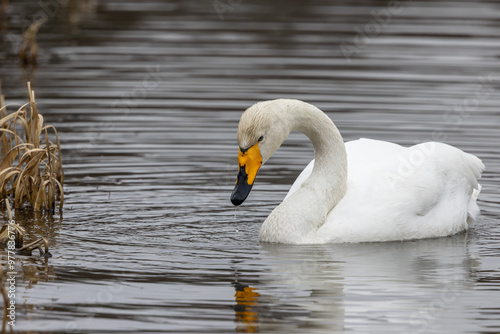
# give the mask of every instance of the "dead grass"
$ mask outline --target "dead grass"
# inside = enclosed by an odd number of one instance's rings
[[[41,26],[46,23],[46,19],[39,19],[31,24],[25,32],[23,38],[23,42],[20,49],[19,56],[22,61],[25,65],[31,64],[32,66],[37,64],[38,51],[38,47],[36,39],[37,34]]]
[[[35,100],[35,96],[28,81],[29,103],[25,104],[9,115],[0,90],[0,150],[3,157],[0,164],[0,198],[4,199],[13,198],[15,208],[30,207],[35,211],[55,211],[56,202],[59,202],[59,209],[62,209],[64,198],[63,187],[64,177],[60,144],[57,130],[51,125],[44,125],[43,115],[39,114]],[[49,140],[49,132],[55,137],[55,143]]]

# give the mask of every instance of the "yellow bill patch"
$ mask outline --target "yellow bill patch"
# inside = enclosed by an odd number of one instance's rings
[[[244,166],[248,179],[248,185],[252,185],[255,179],[256,175],[262,164],[262,159],[258,143],[248,149],[243,153],[240,147],[238,156],[239,168]]]

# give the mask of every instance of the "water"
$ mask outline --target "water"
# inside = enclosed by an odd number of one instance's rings
[[[56,2],[15,1],[8,5],[0,50],[2,87],[9,103],[26,102],[25,80],[32,79],[40,111],[59,131],[63,147],[66,203],[63,213],[48,218],[17,212],[16,220],[27,228],[29,240],[41,235],[48,238],[53,257],[47,261],[36,256],[18,258],[18,317],[16,333],[219,333],[244,332],[289,333],[374,332],[437,333],[495,333],[500,331],[500,245],[499,146],[500,6],[497,2],[427,1],[401,1],[402,9],[384,16],[387,1],[220,1],[229,6],[220,18],[211,2],[146,0],[142,1],[78,1],[61,8]],[[236,128],[241,112],[256,101],[278,98],[299,98],[320,107],[335,121],[346,141],[364,137],[391,141],[406,145],[438,138],[480,157],[486,165],[479,202],[483,215],[473,231],[448,238],[405,242],[341,245],[290,246],[258,244],[259,225],[283,197],[296,176],[313,156],[311,143],[302,134],[294,134],[260,172],[255,187],[244,205],[236,210],[228,200],[236,177]],[[21,69],[15,56],[18,39],[25,23],[45,14],[48,20],[38,33],[39,61],[36,70]],[[346,59],[339,45],[351,48],[350,59]]]

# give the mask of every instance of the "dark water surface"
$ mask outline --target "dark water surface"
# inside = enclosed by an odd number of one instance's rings
[[[63,8],[55,1],[12,1],[7,8],[0,46],[0,78],[8,103],[24,103],[27,99],[25,80],[32,79],[40,111],[59,131],[64,151],[66,205],[63,214],[48,218],[17,214],[16,219],[27,228],[29,238],[47,236],[54,257],[46,261],[35,256],[18,258],[18,317],[16,333],[229,333],[233,332],[310,333],[354,332],[367,333],[500,333],[500,147],[500,3],[493,1],[403,1],[397,10],[384,1],[232,1],[208,2],[184,1],[71,1]],[[262,221],[281,200],[294,179],[313,156],[312,146],[305,136],[295,133],[260,172],[253,192],[242,207],[235,209],[228,200],[236,175],[236,128],[241,112],[256,101],[281,97],[302,99],[318,106],[335,121],[346,141],[366,137],[408,145],[433,139],[447,142],[480,157],[486,165],[479,202],[483,215],[473,231],[448,238],[405,242],[341,245],[291,246],[258,244],[258,233]],[[36,71],[21,68],[15,55],[25,23],[44,15],[49,19],[38,34],[39,62]]]

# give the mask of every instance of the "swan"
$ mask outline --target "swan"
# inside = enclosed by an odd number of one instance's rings
[[[292,131],[297,130],[305,134],[312,142],[314,149],[314,158],[298,177],[283,201],[272,211],[262,225],[260,231],[260,241],[291,244],[345,243],[398,241],[449,236],[466,230],[473,225],[480,212],[476,202],[481,187],[477,181],[485,167],[480,159],[457,148],[439,142],[429,142],[407,147],[388,142],[368,139],[360,139],[345,143],[339,131],[330,118],[317,107],[299,100],[278,99],[259,102],[247,109],[241,116],[237,132],[239,148],[238,160],[239,168],[235,187],[231,194],[231,202],[237,206],[243,203],[253,186],[258,170],[278,149]]]

